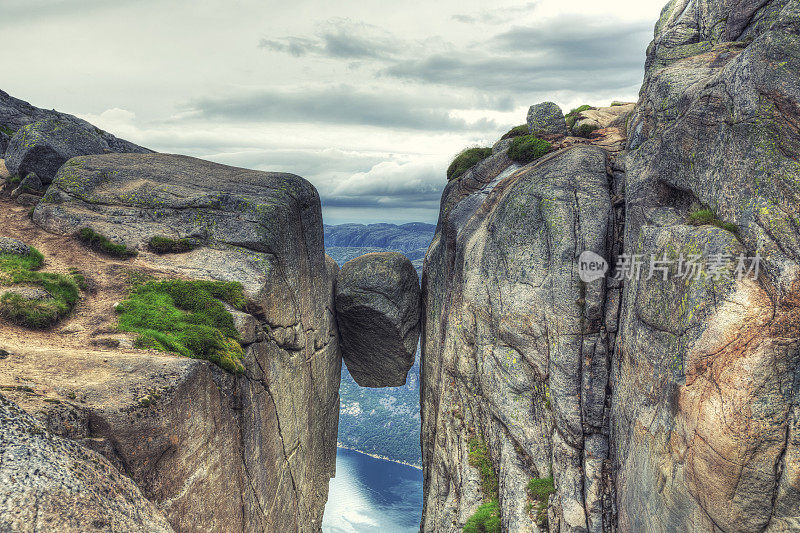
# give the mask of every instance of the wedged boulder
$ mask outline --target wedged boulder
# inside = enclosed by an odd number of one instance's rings
[[[10,173],[16,175],[26,175],[31,172],[36,173],[44,184],[50,183],[61,166],[68,160],[75,156],[109,153],[117,150],[104,138],[99,130],[87,123],[64,116],[52,116],[18,129],[11,139],[5,152],[6,165]]]
[[[337,321],[341,338],[342,355],[349,371],[359,385],[367,387],[393,387],[405,384],[407,373],[413,364],[420,333],[420,290],[417,274],[410,260],[402,254],[394,252],[365,254],[344,264],[337,277],[336,300]]]
[[[560,107],[556,104],[552,102],[545,102],[530,106],[529,111],[528,110],[527,121],[531,133],[567,135],[568,133],[565,117]]]
[[[20,532],[51,531],[77,532],[90,531],[127,532],[173,532],[172,527],[158,508],[145,498],[137,486],[101,455],[82,446],[71,440],[54,435],[12,402],[0,395],[0,515],[0,530]]]

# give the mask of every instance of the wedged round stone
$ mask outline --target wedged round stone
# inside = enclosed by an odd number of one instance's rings
[[[30,251],[30,247],[21,241],[7,237],[0,237],[0,254],[27,255]]]
[[[382,252],[363,255],[344,264],[338,275],[336,293],[336,312],[341,341],[342,356],[350,373],[358,384],[365,387],[392,387],[404,385],[409,370],[413,364],[419,338],[420,326],[421,293],[417,274],[410,260],[402,254],[394,252]]]
[[[545,102],[531,106],[528,111],[527,122],[531,133],[568,135],[566,121],[563,112],[559,106],[552,102]]]

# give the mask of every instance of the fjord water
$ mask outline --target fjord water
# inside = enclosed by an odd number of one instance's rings
[[[372,533],[376,532],[407,533],[418,532],[422,507],[422,473],[419,469],[393,462],[375,458],[356,452],[340,448],[337,452],[336,477],[330,480],[329,498],[325,510],[322,529],[324,533]]]

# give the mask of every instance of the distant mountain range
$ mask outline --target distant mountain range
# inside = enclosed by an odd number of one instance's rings
[[[415,465],[421,465],[420,432],[419,360],[409,372],[406,384],[400,387],[376,389],[360,387],[343,366],[340,390],[341,400],[338,439],[343,446],[364,452]],[[421,223],[399,224],[360,224],[324,225],[325,250],[339,265],[366,253],[389,251],[401,252],[411,259],[420,274],[425,253],[435,233],[436,225]]]
[[[326,251],[340,266],[351,259],[367,253],[386,251],[395,251],[403,253],[411,260],[420,275],[425,254],[430,243],[435,233],[436,226],[432,224],[420,223],[411,223],[400,225],[383,223],[367,225],[361,224],[324,225],[324,235]]]

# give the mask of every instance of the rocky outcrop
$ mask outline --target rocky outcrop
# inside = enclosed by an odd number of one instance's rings
[[[620,530],[637,530],[645,526],[651,531],[786,531],[800,528],[799,435],[797,417],[800,333],[797,329],[799,258],[797,218],[800,141],[800,4],[795,1],[732,2],[707,0],[698,2],[672,1],[665,7],[649,50],[642,96],[629,125],[626,250],[643,254],[703,254],[707,260],[718,256],[726,273],[719,277],[661,282],[643,279],[626,283],[620,336],[614,366],[613,428]],[[699,228],[685,225],[690,211],[704,205],[735,229],[734,233],[710,226]],[[735,279],[740,254],[750,257],[762,255],[759,279]]]
[[[69,234],[84,226],[141,251],[149,265],[168,275],[241,282],[250,301],[246,314],[235,316],[245,347],[244,374],[232,375],[202,361],[137,351],[59,353],[58,349],[5,348],[14,355],[0,362],[0,383],[24,383],[37,394],[13,398],[25,409],[45,421],[51,430],[97,448],[136,482],[145,496],[161,508],[176,531],[318,531],[335,462],[341,362],[334,312],[335,264],[324,255],[320,199],[312,185],[295,175],[249,171],[180,156],[156,154],[112,154],[74,158],[63,166],[32,218],[51,232]],[[144,244],[154,235],[198,238],[204,246],[184,254],[146,255]],[[39,391],[52,391],[58,403],[44,401]]]
[[[359,385],[366,387],[397,387],[405,384],[407,373],[413,364],[419,339],[420,323],[420,291],[417,274],[410,260],[398,252],[382,252],[363,255],[346,263],[339,271],[336,288],[336,316],[340,334],[342,355],[350,374]]]
[[[555,152],[521,169],[508,160],[502,148],[445,188],[437,233],[427,255],[423,280],[422,435],[425,488],[424,531],[458,531],[485,498],[479,474],[468,458],[474,440],[484,441],[499,481],[497,488],[504,530],[565,532],[784,531],[800,529],[800,488],[797,415],[800,335],[798,328],[798,196],[800,140],[800,3],[793,1],[674,0],[665,7],[648,54],[641,98],[631,115],[583,117],[602,127],[587,141],[553,138]],[[541,505],[525,490],[528,480],[553,473],[555,492],[546,500],[548,522],[524,509],[526,500]],[[611,265],[608,274],[582,282],[580,257],[589,250]],[[685,261],[694,257],[706,274],[687,275]],[[664,259],[668,272],[648,271],[652,258]],[[760,257],[760,276],[746,275],[756,256]]]
[[[140,153],[151,152],[149,150],[130,142],[116,137],[110,133],[99,129],[87,122],[72,115],[54,110],[40,108],[33,106],[29,103],[11,96],[0,89],[0,130],[13,133],[35,122],[54,119],[77,124],[84,129],[90,129],[99,135],[112,152],[127,153]],[[0,150],[0,156],[4,153]]]
[[[14,175],[26,176],[30,173],[36,173],[44,184],[49,184],[60,168],[67,160],[78,156],[109,153],[117,151],[129,151],[144,153],[151,151],[131,145],[116,146],[103,136],[101,131],[87,123],[68,116],[52,116],[35,122],[20,128],[9,141],[5,154],[7,170]]]
[[[528,112],[527,119],[528,128],[531,133],[563,135],[567,135],[568,132],[565,118],[563,112],[559,106],[552,102],[544,102],[530,107]]]
[[[601,280],[589,285],[580,280],[576,266],[577,255],[586,249],[606,258],[613,254],[618,241],[619,221],[611,198],[620,184],[611,171],[613,162],[603,148],[579,143],[521,168],[502,152],[490,157],[444,189],[438,231],[427,255],[423,283],[424,301],[422,419],[425,490],[424,531],[458,531],[487,495],[482,494],[478,475],[469,461],[470,443],[475,438],[485,441],[499,479],[498,492],[504,531],[539,531],[534,515],[529,510],[526,486],[531,479],[554,476],[562,496],[557,520],[564,519],[564,530],[611,527],[611,495],[604,485],[608,475],[607,384],[612,340],[607,329],[614,316],[612,299],[620,289]],[[593,395],[581,394],[588,387],[598,387]],[[592,491],[584,498],[584,482]]]
[[[43,428],[41,424],[0,394],[0,509],[0,530],[20,532],[50,531],[81,532],[95,530],[114,532],[168,533],[173,531],[166,519],[156,506],[145,498],[135,484],[127,477],[123,475],[105,458],[71,440],[54,435]]]

